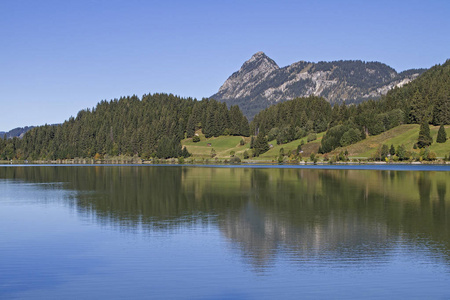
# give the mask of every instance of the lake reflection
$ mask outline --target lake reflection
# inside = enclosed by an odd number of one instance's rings
[[[169,298],[296,298],[300,295],[312,298],[346,297],[422,298],[450,297],[449,279],[450,237],[449,207],[450,172],[442,172],[324,169],[309,169],[119,166],[26,166],[22,167],[0,167],[0,185],[3,196],[0,204],[2,232],[0,236],[0,297],[39,298],[55,297],[76,298],[80,292],[84,298],[108,297]],[[88,278],[93,286],[73,287],[67,284],[75,278],[82,281]],[[40,262],[22,257],[34,254],[37,242],[41,250]],[[46,265],[53,252],[61,256],[55,267]],[[33,267],[44,278],[42,284],[26,271]],[[48,217],[42,222],[34,214],[38,210]],[[41,244],[29,236],[41,235],[45,242]],[[117,281],[128,293],[118,294]],[[88,253],[81,257],[74,253],[85,253],[88,247]],[[28,222],[42,225],[25,226]],[[55,235],[54,225],[61,234]]]

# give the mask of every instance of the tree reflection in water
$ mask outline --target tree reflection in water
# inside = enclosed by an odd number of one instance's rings
[[[288,256],[291,261],[300,264],[325,264],[329,261],[362,264],[370,262],[374,265],[388,260],[400,243],[413,247],[426,247],[439,258],[449,261],[450,231],[446,193],[450,180],[450,172],[356,170],[219,168],[134,166],[27,166],[23,167],[0,167],[0,178],[22,180],[35,183],[64,183],[53,187],[75,191],[66,202],[80,214],[88,217],[105,226],[112,226],[119,230],[151,232],[155,231],[176,232],[180,227],[216,226],[228,240],[256,270],[263,270],[271,265],[278,255]]]

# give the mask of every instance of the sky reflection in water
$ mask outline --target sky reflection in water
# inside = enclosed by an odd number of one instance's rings
[[[446,171],[371,170],[349,169],[174,167],[143,166],[15,166],[0,168],[0,298],[136,298],[296,298],[300,296],[314,298],[345,297],[423,298],[450,297],[449,279],[450,238],[449,209],[450,173]]]

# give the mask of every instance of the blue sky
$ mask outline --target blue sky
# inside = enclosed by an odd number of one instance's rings
[[[8,130],[20,126],[60,123],[84,108],[95,106],[100,100],[117,98],[126,95],[162,92],[199,98],[209,96],[216,92],[224,81],[257,51],[263,51],[282,67],[301,60],[312,61],[325,61],[345,59],[355,59],[384,62],[399,71],[411,68],[427,68],[450,59],[450,1],[203,1],[142,1],[134,0],[120,1],[110,0],[44,1],[1,0],[0,8],[0,130]]]

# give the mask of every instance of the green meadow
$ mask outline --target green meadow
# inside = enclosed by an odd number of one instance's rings
[[[419,153],[420,149],[414,150],[413,147],[418,138],[420,125],[414,124],[407,124],[398,126],[381,134],[374,136],[369,136],[364,140],[344,148],[338,148],[331,152],[331,156],[345,150],[349,151],[349,156],[355,158],[369,158],[374,154],[376,150],[384,144],[388,145],[389,147],[393,144],[396,149],[399,145],[404,145],[408,151],[415,151]],[[438,158],[443,158],[446,154],[448,157],[450,150],[450,141],[443,143],[436,143],[436,139],[439,126],[434,126],[430,125],[430,131],[433,139],[433,143],[430,147],[429,150],[435,152]],[[448,138],[450,135],[450,126],[445,126]]]
[[[328,155],[335,155],[342,151],[347,150],[350,158],[357,158],[366,159],[371,157],[379,147],[385,144],[389,146],[394,145],[395,148],[403,144],[408,151],[414,151],[419,152],[419,149],[414,150],[413,147],[417,140],[419,133],[419,125],[412,124],[398,126],[379,135],[368,137],[364,140],[344,148],[337,148]],[[224,136],[207,138],[199,131],[200,142],[193,142],[191,138],[182,140],[182,146],[186,146],[187,150],[192,154],[194,158],[211,158],[213,148],[217,158],[222,159],[226,159],[230,158],[230,154],[233,150],[236,156],[243,158],[244,150],[251,154],[250,145],[250,137],[232,136]],[[281,150],[283,147],[284,153],[294,150],[303,142],[302,151],[302,156],[304,159],[309,157],[311,153],[317,153],[322,139],[325,132],[317,134],[317,139],[308,143],[306,137],[281,145],[277,145],[275,140],[269,142],[270,150],[251,160],[262,161],[277,160]],[[436,143],[436,139],[439,126],[434,126],[430,125],[430,130],[434,141],[429,150],[435,152],[438,158],[442,158],[450,153],[450,141],[443,143]],[[450,126],[446,126],[447,137],[450,137]],[[239,144],[241,140],[244,140],[244,145]]]

